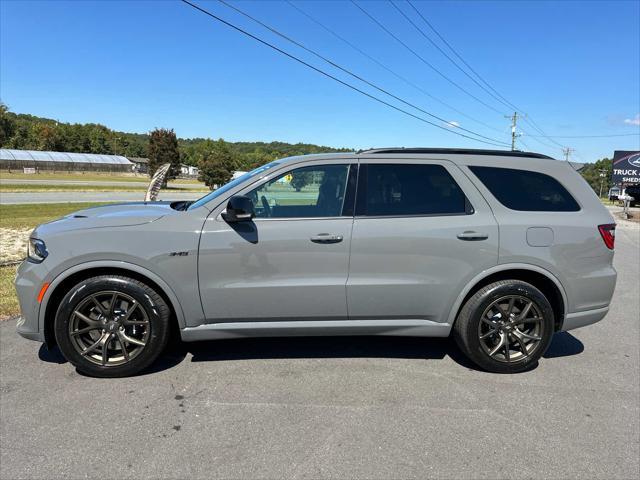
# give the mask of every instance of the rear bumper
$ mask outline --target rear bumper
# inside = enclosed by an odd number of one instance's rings
[[[603,319],[609,311],[609,306],[606,307],[567,314],[563,323],[561,331],[567,331],[589,325],[597,322]]]

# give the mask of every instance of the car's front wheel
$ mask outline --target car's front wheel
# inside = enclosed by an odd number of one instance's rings
[[[116,377],[134,375],[150,365],[164,349],[168,339],[170,313],[165,301],[156,291],[140,281],[128,277],[113,275],[103,275],[86,279],[71,288],[59,305],[55,320],[55,336],[59,347],[65,357],[81,372],[97,377]]]
[[[526,370],[535,366],[550,344],[554,331],[554,315],[552,307],[543,293],[531,284],[516,280],[504,280],[487,285],[469,298],[462,308],[454,326],[453,335],[459,347],[475,364],[488,371],[499,373],[514,373]]]

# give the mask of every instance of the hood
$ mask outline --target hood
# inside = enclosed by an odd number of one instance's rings
[[[77,211],[59,219],[38,226],[35,232],[44,234],[65,231],[94,228],[107,228],[139,225],[152,222],[167,215],[173,215],[181,213],[173,208],[171,202],[139,202],[135,203],[127,203],[99,206]]]

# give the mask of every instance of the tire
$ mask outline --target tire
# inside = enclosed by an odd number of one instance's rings
[[[453,329],[454,339],[461,350],[471,361],[484,370],[496,373],[516,373],[534,368],[549,346],[554,332],[554,312],[548,300],[540,290],[528,283],[517,280],[503,280],[485,286],[468,299],[459,314]]]
[[[86,279],[71,288],[59,304],[55,319],[54,329],[56,341],[65,358],[81,372],[90,376],[110,378],[135,375],[153,363],[166,346],[169,335],[170,310],[161,296],[146,284],[128,277],[115,275],[103,275]]]

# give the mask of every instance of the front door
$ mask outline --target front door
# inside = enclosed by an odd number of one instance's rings
[[[450,308],[463,286],[478,273],[497,264],[498,254],[498,227],[489,206],[466,176],[455,165],[445,161],[404,161],[400,163],[381,160],[361,160],[356,209],[352,238],[349,279],[347,285],[349,315],[351,319],[410,319],[446,322]]]
[[[347,319],[346,285],[353,213],[355,181],[355,169],[350,173],[350,164],[325,160],[320,164],[311,164],[276,174],[274,178],[240,192],[253,200],[257,217],[251,222],[226,223],[215,211],[206,221],[199,250],[199,278],[201,296],[207,323],[251,321],[334,320]]]

